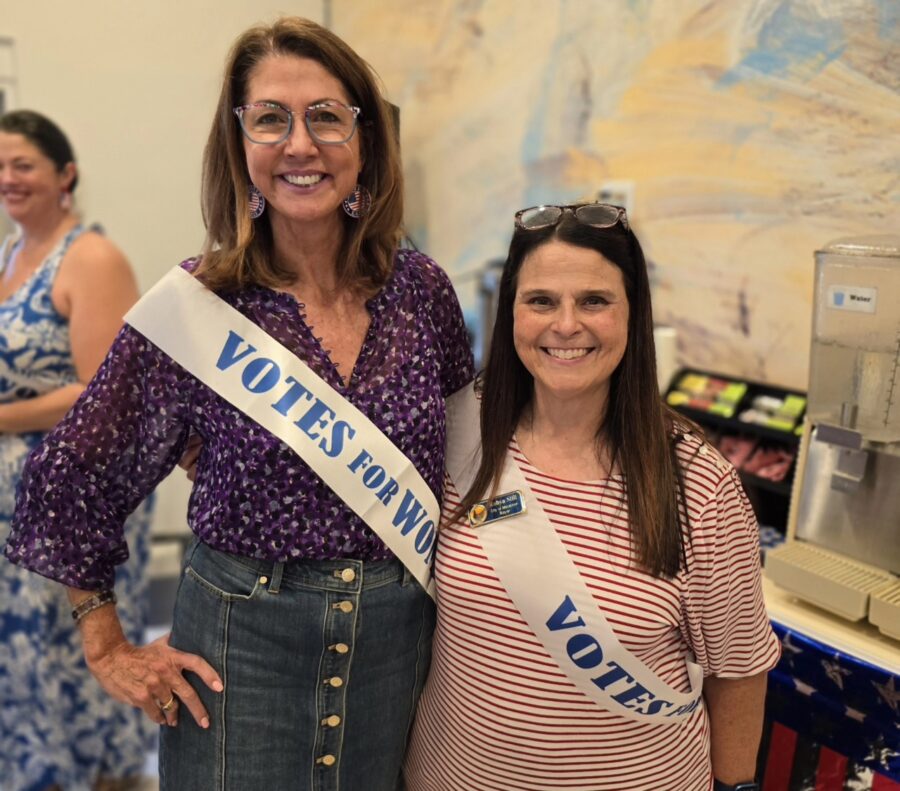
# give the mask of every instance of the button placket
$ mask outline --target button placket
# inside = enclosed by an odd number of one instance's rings
[[[318,706],[318,723],[315,752],[316,778],[316,788],[323,790],[332,788],[331,781],[336,782],[345,717],[347,683],[349,679],[359,599],[360,580],[355,568],[347,567],[334,571],[334,584],[329,586],[323,635],[326,648],[322,658],[320,691],[317,696]]]

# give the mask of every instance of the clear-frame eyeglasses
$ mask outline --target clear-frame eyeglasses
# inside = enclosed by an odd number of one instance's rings
[[[274,145],[287,140],[293,130],[294,116],[303,114],[306,127],[313,141],[322,145],[338,145],[348,142],[356,132],[360,107],[348,106],[333,99],[311,105],[301,111],[293,111],[275,102],[258,102],[233,108],[246,138],[255,144]]]
[[[612,228],[621,222],[624,229],[628,231],[629,225],[625,209],[611,204],[601,203],[590,203],[558,206],[554,205],[541,205],[520,210],[515,215],[515,226],[524,230],[537,230],[556,226],[567,212],[571,212],[577,221],[585,225],[600,228]]]

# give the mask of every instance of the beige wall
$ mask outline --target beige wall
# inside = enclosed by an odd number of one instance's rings
[[[14,38],[17,70],[17,105],[46,113],[59,123],[71,138],[82,174],[75,198],[85,220],[102,222],[110,238],[125,251],[136,271],[143,291],[169,268],[199,250],[204,237],[199,205],[201,155],[220,84],[221,71],[229,45],[242,30],[259,21],[270,21],[286,10],[322,22],[321,0],[292,0],[290,4],[268,0],[207,0],[136,2],[129,0],[0,0],[0,36]],[[186,529],[184,516],[189,486],[178,469],[160,488],[154,528],[157,532]]]
[[[0,35],[15,39],[19,105],[47,113],[64,128],[73,142],[83,176],[76,197],[86,220],[102,222],[112,240],[122,247],[132,261],[144,290],[172,265],[198,251],[204,238],[198,200],[201,157],[220,83],[221,70],[229,44],[244,29],[257,21],[269,21],[286,9],[322,22],[322,0],[207,0],[135,2],[128,0],[0,0]]]

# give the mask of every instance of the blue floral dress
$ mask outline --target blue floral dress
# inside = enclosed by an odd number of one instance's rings
[[[39,791],[55,784],[68,791],[88,791],[98,776],[122,778],[141,774],[148,745],[152,743],[152,725],[140,711],[110,698],[88,672],[64,587],[12,564],[0,556],[0,791]],[[51,300],[51,290],[63,256],[73,240],[87,229],[80,225],[72,230],[24,285],[0,305],[0,404],[33,397],[77,381],[67,320],[56,311]],[[145,624],[150,504],[145,502],[129,519],[126,530],[131,557],[117,569],[118,610],[127,638],[140,642]],[[0,547],[7,541],[15,493],[25,459],[42,438],[41,432],[22,434],[0,434]],[[0,262],[5,262],[16,240],[9,238],[0,246]]]

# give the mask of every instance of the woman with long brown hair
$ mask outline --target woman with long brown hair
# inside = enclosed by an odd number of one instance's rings
[[[449,399],[444,523],[435,562],[439,606],[432,670],[421,700],[405,770],[409,791],[498,791],[578,789],[582,791],[751,789],[761,730],[766,671],[778,660],[778,646],[762,604],[757,524],[735,472],[687,423],[663,404],[657,389],[649,282],[642,250],[622,209],[604,203],[569,206],[541,206],[520,211],[500,284],[497,315],[487,364],[479,383]]]
[[[402,185],[396,129],[371,69],[342,40],[313,22],[289,17],[245,32],[231,49],[204,160],[203,206],[208,235],[203,255],[170,272],[137,306],[88,392],[33,458],[25,474],[8,558],[68,585],[89,666],[110,694],[141,707],[161,728],[160,787],[174,791],[341,788],[394,791],[417,699],[428,667],[434,608],[427,591],[444,462],[444,399],[470,380],[472,361],[459,305],[446,275],[422,253],[401,249]],[[143,648],[124,641],[116,616],[112,568],[126,556],[120,520],[178,462],[193,436],[202,442],[187,518],[196,538],[187,554],[170,636]]]

